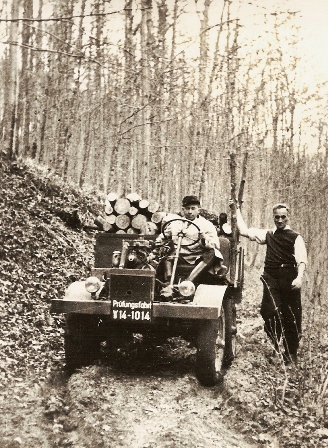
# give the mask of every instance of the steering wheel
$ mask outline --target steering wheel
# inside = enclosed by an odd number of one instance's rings
[[[181,246],[184,247],[190,246],[197,243],[200,239],[200,235],[201,231],[199,227],[194,222],[187,219],[181,218],[176,218],[166,222],[163,226],[162,231],[162,233],[166,239],[172,239],[170,238],[174,236],[177,237],[182,236],[183,238],[181,241]],[[181,230],[177,230],[176,233],[172,234],[172,236],[165,233],[167,230],[168,225],[175,221],[180,221],[183,223],[188,224],[188,227],[184,228],[181,228]],[[192,237],[186,234],[186,231],[190,224],[191,225],[192,225],[197,229],[198,233],[197,237]],[[192,241],[189,243],[183,243],[183,240],[187,240]],[[173,242],[176,246],[178,244],[174,242]]]

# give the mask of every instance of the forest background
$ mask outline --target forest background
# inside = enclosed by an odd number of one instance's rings
[[[311,308],[321,315],[326,308],[328,282],[325,275],[328,265],[325,249],[328,245],[327,178],[328,147],[326,82],[309,85],[300,51],[299,13],[293,1],[276,2],[256,0],[249,2],[233,0],[119,0],[68,0],[62,1],[2,0],[1,11],[0,96],[1,111],[0,132],[2,156],[10,159],[23,158],[48,167],[66,182],[83,187],[91,186],[94,191],[103,194],[114,191],[121,195],[137,191],[141,196],[158,200],[164,210],[178,210],[181,196],[187,193],[199,194],[205,207],[217,213],[226,211],[230,193],[230,154],[236,155],[239,177],[244,158],[248,154],[244,209],[246,222],[261,226],[271,225],[271,205],[279,200],[290,203],[292,226],[304,236],[309,252],[306,292]],[[250,266],[259,266],[263,255],[260,248],[248,245],[247,261]],[[322,326],[318,344],[327,337]]]

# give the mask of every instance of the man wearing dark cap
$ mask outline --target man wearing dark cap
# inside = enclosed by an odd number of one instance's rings
[[[182,245],[180,251],[180,262],[190,264],[195,266],[187,280],[193,281],[205,271],[214,274],[221,270],[221,265],[223,257],[220,251],[220,243],[215,226],[209,221],[200,215],[200,201],[196,196],[188,195],[183,198],[181,212],[182,216],[195,224],[200,229],[200,233],[195,226],[189,225],[183,229],[187,239],[196,243],[188,245]],[[174,242],[177,240],[177,235],[181,229],[182,223],[178,220],[170,223],[166,231],[166,235],[171,235]],[[157,240],[161,242],[164,238],[162,233]],[[176,218],[180,218],[177,214]]]

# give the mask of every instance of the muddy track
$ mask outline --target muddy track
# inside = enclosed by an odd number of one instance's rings
[[[114,359],[108,359],[108,355],[104,352],[102,361],[97,365],[86,367],[70,375],[65,372],[63,362],[44,379],[29,378],[24,381],[19,395],[19,386],[15,385],[16,396],[7,396],[1,421],[1,448],[28,447],[73,447],[77,448],[118,447],[140,448],[185,447],[248,447],[247,442],[241,442],[241,437],[228,429],[227,422],[223,423],[224,381],[214,388],[205,388],[199,385],[193,373],[194,353],[181,340],[172,340],[169,344],[159,347],[146,348],[141,344],[137,344],[117,354]]]

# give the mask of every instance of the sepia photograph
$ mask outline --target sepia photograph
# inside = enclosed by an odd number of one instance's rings
[[[0,448],[328,448],[328,251],[328,0],[0,0]]]

